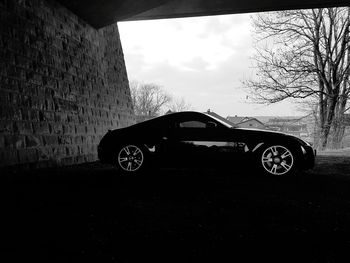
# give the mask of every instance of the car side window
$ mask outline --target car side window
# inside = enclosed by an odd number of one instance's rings
[[[206,123],[199,121],[183,121],[185,122],[180,122],[179,124],[179,128],[206,128]]]

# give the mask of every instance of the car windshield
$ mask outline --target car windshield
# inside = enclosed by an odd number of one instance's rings
[[[234,128],[235,127],[227,122],[215,117],[208,114],[205,115],[211,118],[220,123],[226,127],[230,128]]]

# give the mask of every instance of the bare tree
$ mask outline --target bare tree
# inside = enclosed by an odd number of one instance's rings
[[[337,144],[341,138],[342,120],[346,111],[350,90],[349,86],[350,60],[349,28],[350,24],[350,8],[328,8],[326,9],[298,10],[259,14],[253,18],[257,40],[257,54],[254,60],[256,65],[257,73],[255,78],[244,81],[244,85],[252,91],[255,101],[263,103],[275,103],[288,98],[301,99],[312,98],[317,100],[318,108],[318,122],[321,148],[326,148],[331,130],[335,133],[339,133],[338,139],[334,137],[333,143]]]
[[[186,102],[184,98],[174,98],[169,105],[169,110],[172,112],[178,112],[182,111],[191,110],[192,106],[188,103]]]
[[[140,83],[136,81],[132,81],[130,84],[131,95],[134,107],[134,111],[136,115],[147,116],[156,116],[160,115],[162,110],[171,100],[171,96],[164,91],[159,85],[153,84],[146,84]]]

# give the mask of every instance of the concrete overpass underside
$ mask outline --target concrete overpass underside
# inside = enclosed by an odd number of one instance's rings
[[[87,22],[96,28],[100,28],[114,23],[118,21],[129,21],[151,19],[176,18],[214,15],[270,11],[315,8],[325,7],[348,6],[350,2],[349,0],[286,0],[282,1],[278,0],[267,0],[263,1],[259,0],[191,0],[142,0],[140,1],[130,0],[57,0],[62,4]]]

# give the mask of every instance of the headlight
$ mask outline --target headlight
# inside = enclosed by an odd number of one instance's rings
[[[310,142],[304,141],[306,144],[307,145],[311,147],[312,147],[313,144]]]
[[[306,151],[304,147],[302,145],[301,148],[302,152],[305,156],[306,152]]]

